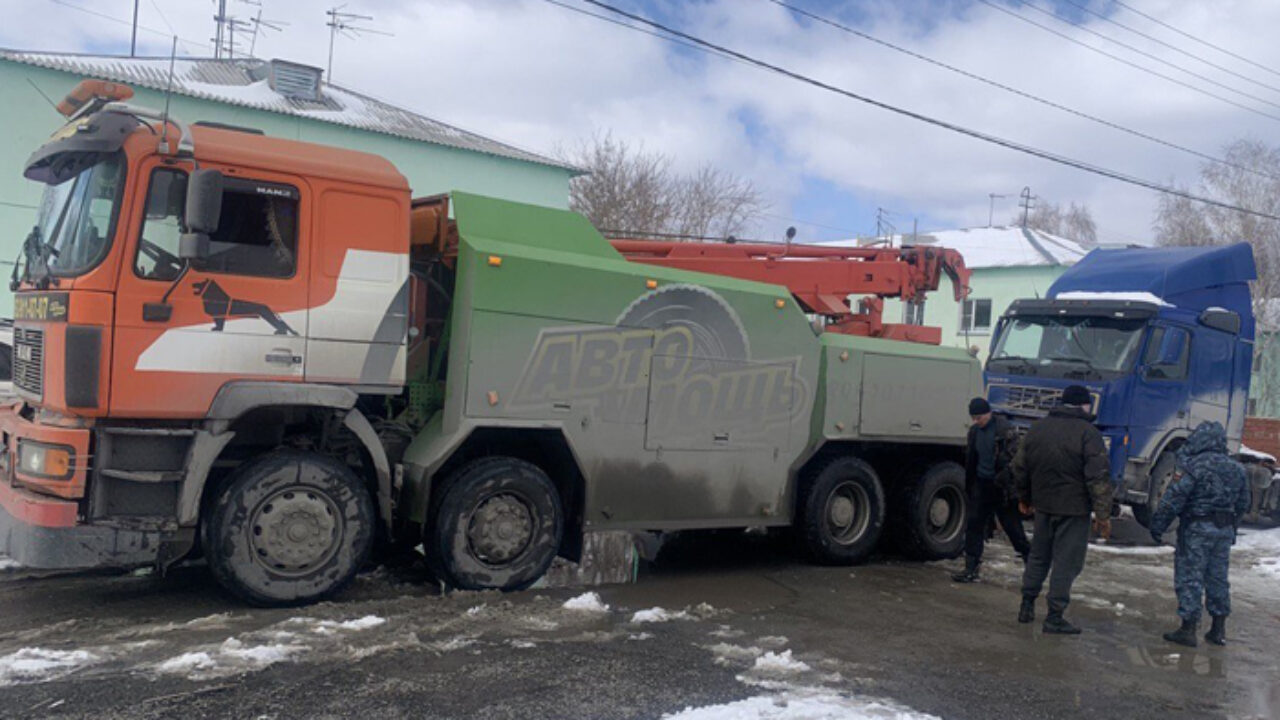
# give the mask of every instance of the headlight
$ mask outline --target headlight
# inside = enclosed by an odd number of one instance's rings
[[[27,440],[19,440],[17,468],[24,474],[51,479],[69,479],[72,474],[73,451],[70,447],[59,445],[50,445]]]

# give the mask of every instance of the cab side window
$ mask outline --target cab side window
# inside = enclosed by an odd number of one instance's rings
[[[292,276],[296,270],[297,255],[298,194],[295,189],[284,186],[232,179],[225,183],[218,229],[210,238],[209,255],[193,262],[192,269],[201,272],[283,278]],[[147,201],[146,214],[135,260],[135,272],[141,278],[172,281],[181,270],[182,262],[177,255],[187,183],[186,173],[170,168],[153,171]]]
[[[1147,366],[1146,377],[1152,380],[1186,380],[1189,361],[1189,351],[1190,337],[1186,331],[1175,327],[1157,327],[1152,331],[1143,362]]]

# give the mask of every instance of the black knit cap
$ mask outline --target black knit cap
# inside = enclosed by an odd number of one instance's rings
[[[1092,396],[1086,387],[1078,385],[1071,385],[1064,389],[1061,401],[1063,405],[1078,406],[1089,406],[1093,404]]]
[[[991,412],[992,408],[986,399],[979,397],[975,397],[969,403],[968,410],[970,416],[980,416]]]

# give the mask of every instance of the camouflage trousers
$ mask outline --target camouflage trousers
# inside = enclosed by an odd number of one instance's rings
[[[1233,540],[1232,528],[1218,528],[1206,521],[1192,521],[1181,524],[1178,529],[1175,563],[1175,589],[1178,600],[1178,614],[1184,621],[1199,622],[1202,606],[1206,608],[1211,616],[1227,616],[1231,612],[1228,575],[1230,550]]]

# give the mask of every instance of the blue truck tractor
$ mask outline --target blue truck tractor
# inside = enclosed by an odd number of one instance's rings
[[[1096,249],[1062,274],[1043,298],[1015,300],[998,323],[985,370],[988,401],[1022,427],[1048,412],[1067,385],[1080,384],[1090,389],[1097,424],[1107,442],[1118,503],[1129,505],[1138,521],[1145,526],[1173,475],[1176,451],[1199,422],[1215,419],[1226,427],[1232,452],[1239,448],[1247,406],[1255,329],[1249,282],[1257,278],[1254,257],[1248,243],[1213,247]]]

